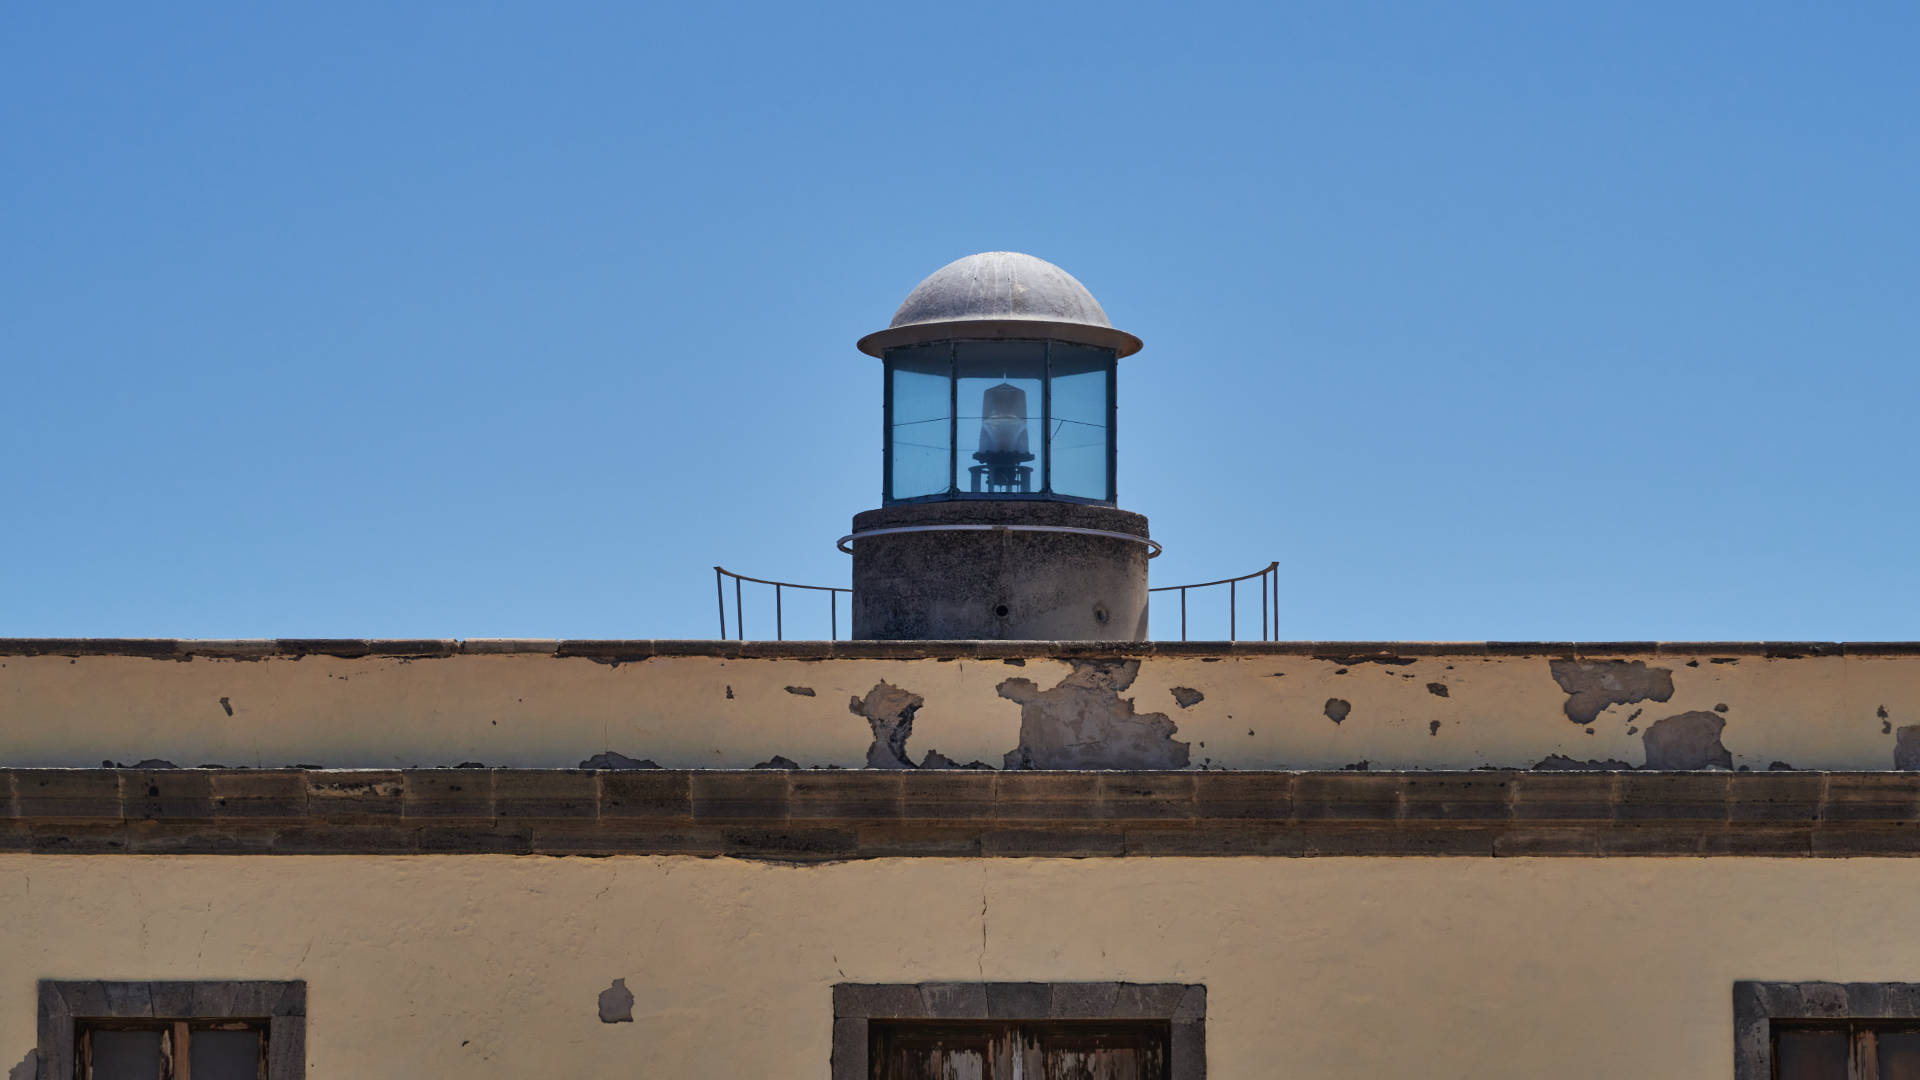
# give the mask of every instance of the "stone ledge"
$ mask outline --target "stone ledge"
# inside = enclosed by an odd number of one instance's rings
[[[731,659],[1067,659],[1163,657],[1292,656],[1354,664],[1426,657],[1620,657],[1624,656],[1804,658],[1822,656],[1920,656],[1920,642],[1319,642],[1201,641],[1171,642],[997,641],[750,641],[687,639],[580,640],[526,639],[264,639],[252,640],[0,638],[0,656],[115,656],[180,661],[198,658],[255,661],[306,657],[431,659],[473,655],[536,655],[620,663],[689,656]]]
[[[1835,857],[1920,855],[1920,773],[1632,773],[1481,771],[1459,773],[1021,772],[830,770],[247,770],[0,770],[0,852],[66,854],[692,854],[797,861],[916,856],[1117,857],[1203,855],[1324,856],[1716,856]]]

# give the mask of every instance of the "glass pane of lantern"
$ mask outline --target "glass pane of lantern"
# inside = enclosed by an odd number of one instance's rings
[[[1040,493],[1044,468],[1041,420],[1046,345],[1040,342],[961,342],[956,345],[958,428],[957,478],[962,493],[1003,494]]]
[[[260,1032],[256,1030],[194,1030],[190,1037],[190,1059],[192,1080],[257,1080],[260,1057]]]
[[[1052,459],[1051,488],[1054,493],[1104,501],[1113,498],[1109,473],[1109,371],[1115,363],[1114,351],[1077,345],[1057,344],[1051,345],[1051,441]]]
[[[889,432],[892,472],[888,480],[887,498],[902,499],[947,493],[951,468],[951,345],[941,344],[892,350],[887,354],[892,400],[892,426]]]
[[[162,1032],[157,1030],[136,1031],[96,1029],[89,1033],[94,1080],[159,1080],[161,1075],[162,1049]]]

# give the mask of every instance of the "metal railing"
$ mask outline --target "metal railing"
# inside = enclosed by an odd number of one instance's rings
[[[735,607],[734,617],[735,637],[739,640],[745,640],[742,598],[742,582],[772,586],[774,599],[775,640],[784,640],[784,619],[783,590],[795,589],[830,593],[830,640],[837,640],[838,593],[852,593],[850,588],[821,586],[773,581],[744,576],[715,565],[717,597],[719,605],[720,639],[728,639],[727,626],[725,578],[733,578]]]
[[[1149,588],[1149,593],[1177,591],[1180,595],[1181,628],[1180,641],[1188,640],[1188,616],[1187,594],[1189,590],[1227,586],[1229,597],[1229,641],[1237,640],[1237,589],[1240,582],[1261,579],[1261,641],[1278,640],[1279,579],[1277,569],[1279,564],[1275,561],[1259,571],[1233,578],[1195,584]],[[1271,597],[1271,617],[1268,611]]]
[[[1237,604],[1239,583],[1259,580],[1261,620],[1259,641],[1278,640],[1279,578],[1276,560],[1259,571],[1236,577],[1208,582],[1149,588],[1149,593],[1178,592],[1180,597],[1180,641],[1188,641],[1188,591],[1225,586],[1228,592],[1228,641],[1237,641]],[[829,593],[830,640],[838,640],[838,594],[852,592],[850,588],[812,585],[774,581],[746,576],[714,566],[721,639],[729,638],[725,582],[732,578],[734,604],[733,637],[745,641],[744,624],[743,583],[769,586],[773,589],[775,640],[784,640],[784,590],[793,589]]]

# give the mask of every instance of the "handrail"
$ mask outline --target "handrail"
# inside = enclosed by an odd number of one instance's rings
[[[736,573],[715,565],[716,589],[719,612],[721,640],[727,639],[724,579],[730,576],[735,581],[735,631],[738,640],[745,640],[741,584],[747,582],[771,586],[774,590],[776,633],[775,640],[784,640],[783,590],[788,588],[815,591],[825,591],[830,593],[830,640],[837,640],[838,593],[851,593],[851,588],[810,585],[761,579]]]
[[[1187,641],[1187,590],[1224,585],[1229,586],[1229,641],[1237,640],[1237,586],[1239,582],[1257,578],[1272,579],[1261,584],[1261,641],[1278,640],[1279,579],[1277,559],[1261,570],[1231,578],[1185,585],[1152,587],[1149,592],[1179,591],[1180,595],[1181,617],[1181,641]],[[1271,629],[1269,617],[1269,599],[1270,595],[1272,604]]]
[[[1229,591],[1229,641],[1237,640],[1237,590],[1240,582],[1261,578],[1261,641],[1278,640],[1279,579],[1277,559],[1260,570],[1235,577],[1206,582],[1148,588],[1148,593],[1176,591],[1180,594],[1181,626],[1180,641],[1188,641],[1187,594],[1189,590],[1226,585]],[[743,582],[771,586],[774,591],[776,640],[784,640],[784,617],[783,590],[792,589],[828,592],[830,601],[830,640],[838,640],[838,594],[853,592],[850,588],[783,582],[743,575],[715,565],[716,589],[721,639],[727,639],[725,580],[732,577],[734,584],[734,629],[737,640],[744,640]]]

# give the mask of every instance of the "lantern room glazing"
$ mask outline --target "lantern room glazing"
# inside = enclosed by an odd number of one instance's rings
[[[1116,349],[1053,340],[958,340],[905,345],[885,350],[884,503],[971,499],[1046,499],[1104,504],[1115,502],[1115,377]]]

